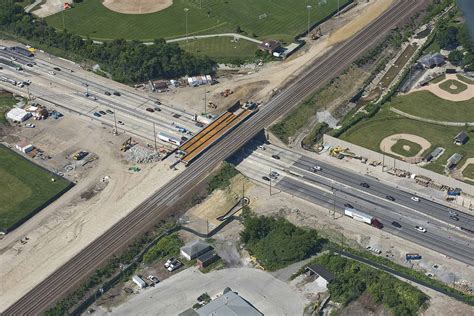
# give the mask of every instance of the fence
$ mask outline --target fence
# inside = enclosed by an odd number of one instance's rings
[[[455,179],[434,172],[392,157],[348,142],[325,134],[323,138],[323,143],[333,146],[339,146],[343,148],[348,148],[357,155],[365,157],[370,160],[383,161],[386,167],[392,167],[410,172],[412,174],[421,175],[429,178],[436,183],[445,185],[454,188],[460,188],[464,192],[471,192],[473,186]]]

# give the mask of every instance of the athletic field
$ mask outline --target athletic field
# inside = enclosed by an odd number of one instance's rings
[[[62,178],[55,176],[24,158],[2,145],[0,147],[0,231],[6,230],[42,206],[53,197],[68,187],[69,182]],[[52,176],[57,181],[51,182]]]
[[[81,3],[75,4],[73,8],[46,18],[49,24],[58,29],[66,28],[70,32],[75,33],[98,40],[108,40],[121,38],[148,41],[158,38],[170,39],[185,36],[186,32],[185,13],[187,7],[188,35],[210,34],[228,32],[236,32],[238,25],[244,34],[261,39],[271,38],[288,42],[292,41],[294,37],[307,29],[308,19],[308,12],[307,5],[311,5],[310,14],[311,23],[314,24],[337,10],[337,0],[201,0],[174,0],[173,5],[161,11],[147,14],[123,14],[112,11],[103,6],[101,0],[85,0]],[[339,0],[341,7],[352,0]]]

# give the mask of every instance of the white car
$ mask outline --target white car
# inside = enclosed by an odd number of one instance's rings
[[[49,71],[48,74],[53,75],[53,76],[57,74],[53,71]]]
[[[156,277],[152,275],[150,275],[146,278],[149,278],[147,279],[154,283],[159,283],[159,279]]]
[[[259,145],[258,148],[262,150],[266,150],[266,147],[263,145]]]
[[[35,125],[30,123],[26,123],[28,124],[25,124],[25,127],[31,128],[35,128]]]
[[[416,202],[419,202],[420,200],[418,197],[412,196],[411,199],[412,200]]]
[[[173,258],[169,258],[164,265],[165,268],[168,268],[172,262],[173,262],[177,259]]]
[[[423,227],[421,226],[415,226],[415,229],[420,232],[425,233],[428,231]]]
[[[313,172],[320,171],[323,169],[319,166],[317,165],[315,166],[313,166],[312,169]]]

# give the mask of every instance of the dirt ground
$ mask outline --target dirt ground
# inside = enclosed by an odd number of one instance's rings
[[[105,0],[103,3],[104,6],[113,11],[126,14],[143,14],[157,12],[163,10],[167,8],[173,4],[173,0]]]
[[[440,85],[449,80],[454,80],[458,81],[456,74],[446,74],[446,79],[436,84],[431,84],[414,89],[409,92],[422,91],[429,91],[441,98],[450,101],[456,101],[454,102],[462,101],[466,101],[474,98],[474,85],[463,83],[463,84],[467,85],[467,89],[459,93],[451,93],[447,91],[440,88]]]
[[[348,38],[375,19],[390,6],[393,0],[374,0],[367,3],[362,3],[337,18],[330,19],[321,26],[324,36],[316,41],[309,40],[306,45],[287,60],[267,63],[262,66],[251,65],[247,68],[237,69],[223,74],[218,78],[219,83],[211,86],[192,88],[191,87],[174,89],[169,92],[160,93],[158,97],[168,103],[197,111],[204,111],[204,91],[207,91],[207,100],[213,102],[217,105],[217,109],[210,111],[218,113],[238,100],[239,91],[243,91],[243,96],[239,99],[244,102],[248,100],[256,102],[266,102],[282,87],[288,82],[296,77],[311,61],[327,52],[334,45]],[[232,95],[226,98],[221,97],[219,93],[227,89],[234,90],[236,96]],[[349,23],[352,27],[344,27]],[[345,31],[336,31],[341,29]]]
[[[66,1],[62,0],[46,0],[44,4],[43,4],[36,10],[32,12],[34,14],[39,17],[43,18],[54,14],[59,12],[63,10],[64,3],[67,2],[71,3],[74,1],[70,0]]]
[[[0,242],[0,298],[0,312],[46,277],[129,212],[138,204],[171,179],[178,171],[172,171],[164,162],[146,165],[140,165],[141,171],[135,173],[128,170],[132,164],[125,161],[123,154],[119,151],[120,145],[125,139],[125,135],[114,136],[111,130],[87,119],[63,112],[65,116],[57,120],[32,121],[37,127],[32,129],[21,127],[3,130],[11,134],[1,139],[13,145],[20,139],[26,139],[52,157],[50,160],[35,161],[50,169],[64,172],[66,177],[76,182],[76,186],[66,193],[60,198],[15,230],[5,236]],[[79,166],[67,173],[63,167],[74,162],[68,156],[79,150],[85,150],[99,158],[84,166]],[[26,244],[19,243],[26,235],[29,239]],[[28,282],[23,281],[28,274]]]
[[[387,137],[382,140],[380,144],[380,149],[384,152],[404,159],[407,158],[394,152],[390,149],[401,139],[404,139],[418,144],[422,147],[415,157],[422,157],[420,156],[423,152],[431,147],[431,143],[424,138],[416,135],[410,134],[396,134]]]

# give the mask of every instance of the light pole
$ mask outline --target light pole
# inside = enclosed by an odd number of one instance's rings
[[[188,8],[184,8],[185,16],[185,22],[186,38],[186,42],[188,42],[188,26],[187,17],[189,9]]]
[[[307,36],[309,36],[310,30],[310,12],[312,8],[312,6],[311,5],[307,5],[306,7],[308,12],[308,23],[307,32]]]

